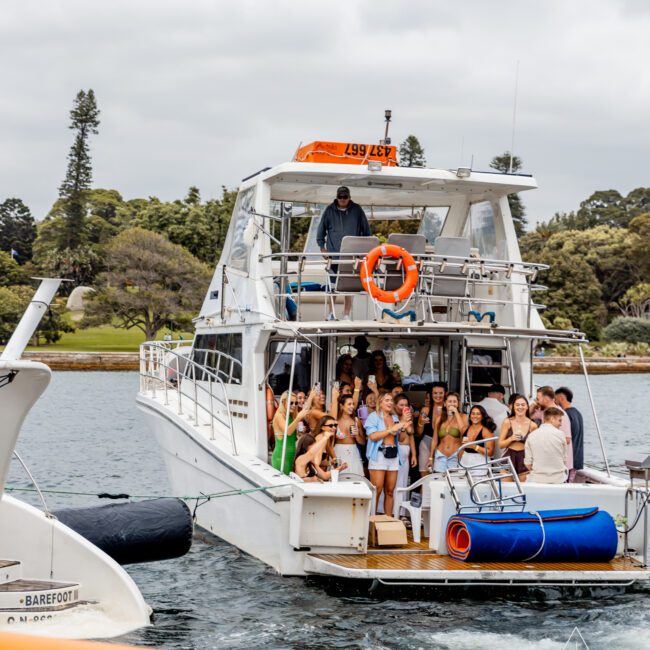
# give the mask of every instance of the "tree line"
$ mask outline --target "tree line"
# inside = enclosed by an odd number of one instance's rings
[[[92,285],[96,290],[81,326],[108,323],[121,327],[138,327],[151,339],[164,326],[179,328],[188,326],[201,301],[224,242],[237,193],[223,186],[220,198],[203,201],[197,187],[190,187],[185,198],[165,202],[153,197],[125,200],[116,189],[92,189],[91,137],[99,133],[100,113],[93,89],[76,94],[68,125],[74,135],[57,201],[38,224],[20,198],[9,198],[0,204],[0,341],[5,340],[30,296],[29,277],[43,275],[73,279],[71,286]],[[541,279],[549,288],[544,300],[549,308],[542,314],[549,326],[580,328],[595,340],[618,313],[628,319],[647,320],[650,303],[650,285],[644,282],[648,276],[650,233],[650,188],[637,188],[624,197],[615,191],[597,192],[582,202],[575,212],[557,214],[528,233],[525,207],[517,194],[508,197],[524,260],[549,264],[552,268]],[[410,134],[398,149],[401,166],[426,166],[425,152],[416,136]],[[50,342],[72,326],[59,312],[53,312],[41,328],[42,336]],[[518,173],[524,166],[520,158],[507,152],[491,160],[490,166],[497,171]],[[375,224],[381,235],[399,229],[409,233],[418,223],[402,221]],[[304,244],[310,219],[297,219],[292,231],[294,247]]]

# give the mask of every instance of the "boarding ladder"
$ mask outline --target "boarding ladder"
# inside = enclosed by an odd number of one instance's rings
[[[485,397],[487,388],[493,384],[501,384],[511,393],[516,390],[516,385],[512,360],[512,353],[509,339],[505,337],[498,337],[491,346],[484,343],[479,347],[468,344],[467,340],[463,340],[461,363],[461,402],[472,404]]]
[[[460,468],[447,470],[445,477],[458,514],[469,511],[475,512],[488,511],[524,511],[526,504],[526,496],[510,457],[489,458],[485,447],[486,443],[499,440],[497,436],[483,440],[467,442],[460,447],[459,454],[469,446],[480,445],[484,447],[484,462],[471,467],[463,466],[461,457]],[[469,488],[469,495],[471,503],[463,503],[458,488],[459,484],[457,479],[461,477],[465,479]]]

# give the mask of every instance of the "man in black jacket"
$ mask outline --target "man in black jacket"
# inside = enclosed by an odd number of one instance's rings
[[[340,252],[343,236],[367,236],[371,234],[366,216],[362,208],[351,200],[349,187],[342,186],[337,189],[336,200],[329,205],[322,214],[317,233],[317,242],[324,256]],[[350,320],[352,307],[352,296],[345,296],[343,320]],[[337,270],[337,265],[333,263],[331,268],[335,279]],[[336,314],[329,314],[328,319],[334,319]]]

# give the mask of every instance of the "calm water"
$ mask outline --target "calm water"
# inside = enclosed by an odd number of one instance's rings
[[[480,599],[457,598],[451,602],[446,595],[383,594],[378,597],[339,591],[333,586],[296,578],[281,578],[255,560],[226,544],[208,545],[196,541],[189,555],[176,560],[127,567],[155,612],[155,625],[122,638],[122,642],[166,648],[446,648],[457,650],[476,648],[563,648],[576,625],[592,648],[647,648],[650,631],[650,591],[620,595],[605,590],[582,599],[568,599],[553,590],[524,597],[483,594]],[[126,492],[136,495],[170,494],[161,454],[135,408],[136,373],[55,372],[51,385],[26,422],[17,448],[42,487],[79,492]],[[613,465],[621,465],[625,458],[641,458],[650,453],[650,375],[610,375],[591,378],[608,454]],[[540,383],[571,386],[576,394],[575,405],[583,411],[588,425],[586,459],[600,463],[601,459],[582,378],[578,376],[538,376]],[[105,503],[85,496],[48,496],[50,507],[92,505]],[[16,463],[9,482],[15,486],[28,486]],[[15,495],[33,502],[31,496]]]

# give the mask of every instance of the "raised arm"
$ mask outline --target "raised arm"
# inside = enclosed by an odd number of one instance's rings
[[[277,412],[273,420],[273,427],[275,436],[279,439],[282,440],[284,436],[286,424],[286,420],[281,413]],[[303,410],[298,415],[294,421],[290,423],[287,429],[287,435],[292,435],[296,430],[299,422],[306,417],[307,411]]]
[[[332,390],[332,397],[330,403],[329,410],[329,414],[333,419],[338,419],[338,403],[339,393],[338,389],[334,388]]]
[[[362,385],[362,381],[360,377],[355,377],[354,382],[353,398],[355,411],[358,409],[359,405],[360,398]]]
[[[418,420],[417,427],[416,431],[418,436],[422,436],[426,425],[430,420],[430,407],[423,407],[420,412]]]

